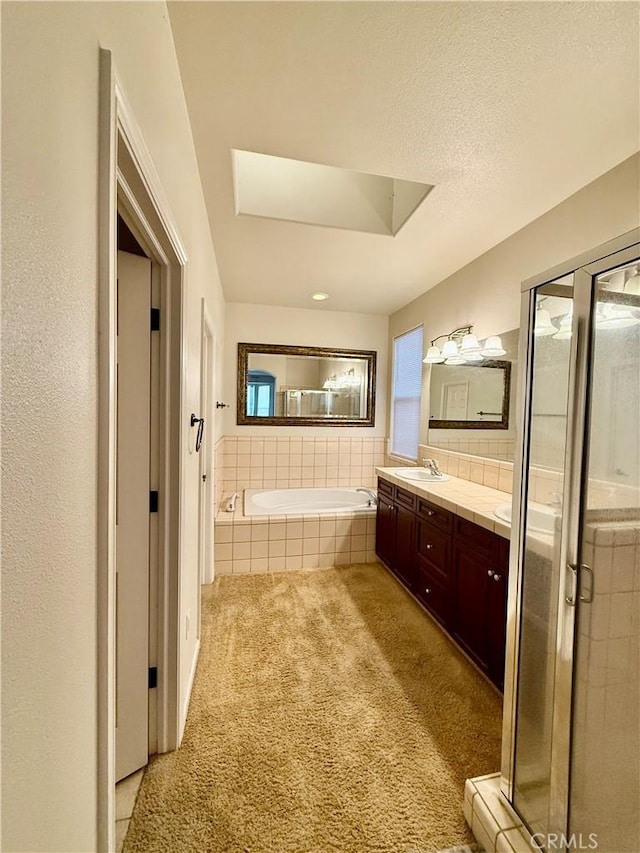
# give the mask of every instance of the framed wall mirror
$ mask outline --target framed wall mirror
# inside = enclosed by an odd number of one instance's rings
[[[237,425],[318,426],[375,426],[376,351],[371,351],[249,343],[238,343],[237,399]]]
[[[511,375],[511,362],[490,360],[482,363],[455,365],[435,364],[431,366],[429,406],[429,429],[470,429],[507,430],[509,426]]]

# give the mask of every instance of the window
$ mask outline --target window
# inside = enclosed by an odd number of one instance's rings
[[[275,376],[267,371],[259,370],[248,370],[247,397],[247,415],[252,416],[274,416],[275,389]]]
[[[415,461],[418,455],[423,354],[423,328],[419,327],[394,339],[394,355],[392,405],[392,428],[391,453]]]

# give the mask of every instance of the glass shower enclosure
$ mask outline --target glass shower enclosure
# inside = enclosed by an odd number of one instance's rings
[[[602,853],[639,853],[640,844],[640,231],[634,231],[602,248],[524,283],[521,329],[520,424],[521,445],[514,469],[514,521],[512,536],[509,605],[501,791],[542,850],[598,849]]]

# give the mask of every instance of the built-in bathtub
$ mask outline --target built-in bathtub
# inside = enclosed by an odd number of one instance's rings
[[[239,574],[271,572],[370,562],[375,560],[375,535],[376,509],[369,495],[354,488],[309,488],[246,490],[236,503],[234,512],[226,512],[229,496],[223,498],[215,523],[215,574]]]
[[[305,515],[362,511],[374,509],[374,502],[367,492],[359,491],[355,488],[288,488],[266,490],[244,489],[244,516],[269,515]]]

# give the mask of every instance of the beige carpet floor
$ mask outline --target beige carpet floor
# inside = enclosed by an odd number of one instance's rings
[[[153,759],[144,776],[124,846],[125,853],[206,853],[331,853],[425,853],[473,841],[461,813],[465,778],[498,770],[500,757],[501,700],[385,569],[376,564],[308,571],[219,578],[205,595],[200,656],[183,743],[179,751]]]

